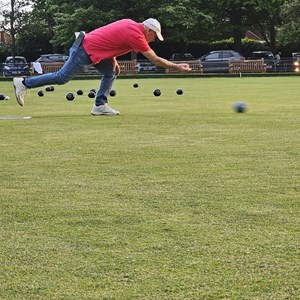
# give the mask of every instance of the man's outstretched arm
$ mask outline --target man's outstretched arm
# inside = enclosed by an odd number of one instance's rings
[[[181,72],[189,72],[192,70],[189,65],[189,64],[184,63],[178,64],[172,62],[158,56],[156,54],[153,50],[149,50],[151,51],[142,52],[143,55],[150,61],[154,64],[164,68],[167,69],[175,69]]]

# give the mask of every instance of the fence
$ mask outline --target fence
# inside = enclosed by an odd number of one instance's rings
[[[65,63],[63,62],[59,62],[61,63],[40,63],[41,68],[43,73],[52,73],[57,71],[61,69]],[[38,75],[38,74],[33,65],[33,63],[31,63],[31,69],[30,67],[31,73],[31,75]]]
[[[121,71],[122,74],[133,74],[137,73],[136,61],[118,61]],[[40,63],[41,68],[44,74],[47,73],[51,73],[56,72],[62,68],[65,63],[61,62],[63,63]],[[99,74],[98,70],[96,69],[91,65],[92,66],[86,66],[84,70],[83,74],[88,75],[94,75]],[[34,70],[33,63],[31,63],[31,75],[35,75],[39,74]]]
[[[118,61],[120,68],[122,74],[133,74],[137,73],[137,66],[136,61],[132,60],[134,61]]]
[[[258,60],[250,60],[234,61],[230,61],[229,64],[229,73],[262,73],[266,72],[267,68],[263,58]]]
[[[264,72],[273,73],[293,73],[300,72],[300,62],[298,68],[294,64],[297,60],[287,59],[282,58],[280,62],[274,61],[269,61],[261,59],[257,60],[232,61],[228,63],[226,61],[226,68],[220,71],[220,70],[216,72],[212,71],[212,73],[228,73],[228,72],[232,74],[237,73],[266,73]],[[192,69],[192,73],[210,73],[209,69],[210,65],[208,63],[202,64],[200,60],[196,60],[192,61],[176,61],[176,63],[188,63]],[[121,74],[139,74],[138,66],[137,68],[138,62],[134,61],[118,61],[121,69]],[[40,63],[44,74],[45,73],[56,72],[65,64],[63,63]],[[92,65],[86,66],[84,70],[80,75],[100,75],[98,70]],[[167,69],[157,68],[150,72],[167,73],[165,74],[177,73],[178,71],[174,69]],[[31,62],[31,75],[39,75],[33,70],[33,65]],[[146,73],[151,71],[146,70],[145,70],[141,73]]]

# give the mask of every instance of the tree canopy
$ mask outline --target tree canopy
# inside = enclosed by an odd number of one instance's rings
[[[10,34],[12,40],[11,53],[22,52],[34,54],[57,51],[67,51],[75,38],[74,32],[82,30],[87,32],[122,18],[130,18],[140,22],[147,18],[152,17],[156,18],[161,22],[166,43],[179,51],[183,51],[190,44],[196,44],[204,41],[211,42],[232,37],[234,41],[233,46],[234,50],[240,51],[242,38],[247,30],[251,30],[260,34],[266,42],[266,47],[275,52],[281,45],[299,47],[299,22],[298,15],[300,4],[300,0],[171,0],[158,0],[154,2],[149,0],[138,1],[134,0],[113,0],[109,1],[99,0],[11,0],[9,5],[2,9],[3,18],[1,22],[1,28]],[[30,9],[23,9],[30,4]],[[294,16],[292,19],[287,16]]]

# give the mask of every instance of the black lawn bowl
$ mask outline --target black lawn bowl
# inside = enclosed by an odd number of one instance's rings
[[[75,98],[73,93],[67,93],[66,98],[68,101],[73,101],[74,99]]]
[[[41,90],[38,91],[38,96],[43,97],[44,96],[44,92]]]
[[[88,93],[88,97],[91,98],[95,98],[96,94],[92,91],[91,91]]]
[[[115,90],[111,90],[110,92],[110,96],[114,97],[115,95],[116,97],[116,91]]]
[[[44,89],[48,92],[50,92],[54,91],[54,87],[52,86],[48,86]]]
[[[161,93],[160,89],[155,89],[153,92],[154,96],[160,96],[161,94]]]

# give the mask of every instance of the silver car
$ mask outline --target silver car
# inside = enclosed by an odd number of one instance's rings
[[[136,67],[138,72],[141,73],[156,72],[157,68],[156,70],[156,65],[155,65],[149,61],[139,61],[141,62],[137,62]]]

